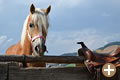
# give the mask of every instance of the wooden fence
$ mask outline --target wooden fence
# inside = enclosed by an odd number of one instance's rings
[[[31,68],[19,68],[17,63],[0,63],[0,80],[91,80],[91,76],[87,69],[84,67],[76,67],[60,68],[36,68],[38,67]]]
[[[18,62],[22,62],[24,61],[28,63],[31,62],[37,62],[54,63],[68,63],[66,64],[73,63],[77,64],[81,63],[83,64],[85,59],[84,57],[76,56],[46,56],[42,57],[34,56],[27,56],[11,55],[0,55],[0,80],[92,80],[93,76],[94,75],[91,75],[88,71],[86,67],[66,67],[50,68],[36,67],[20,68],[19,69]],[[117,71],[119,77],[120,69],[117,70]],[[104,78],[105,80],[109,80],[109,79],[109,78]],[[98,77],[99,79],[96,80],[102,80]],[[115,80],[114,79],[110,79],[111,80]]]
[[[25,60],[25,62],[38,62],[55,63],[83,63],[84,61],[84,57],[74,56],[46,56],[42,57],[32,56],[24,56],[26,57],[21,56],[9,55],[10,56],[6,55],[8,56],[4,55],[1,55],[0,58],[0,80],[91,80],[91,76],[87,69],[85,68],[87,67],[67,67],[61,68],[63,67],[59,68],[42,68],[38,67],[26,68],[19,68],[18,66],[18,62],[23,62],[21,61]]]

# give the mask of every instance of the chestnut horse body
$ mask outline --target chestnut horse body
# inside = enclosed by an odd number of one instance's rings
[[[51,7],[50,5],[47,9],[45,9],[35,8],[33,4],[32,4],[30,8],[30,13],[27,17],[24,23],[23,29],[21,37],[21,39],[17,44],[13,45],[7,49],[6,54],[7,55],[27,55],[40,56],[44,56],[44,52],[46,51],[46,45],[45,47],[46,38],[48,30],[49,25],[48,22],[48,15],[50,11]],[[45,67],[45,63],[36,62],[34,63],[28,63],[27,66],[36,67]]]

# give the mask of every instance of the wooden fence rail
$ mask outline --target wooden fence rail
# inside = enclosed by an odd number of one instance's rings
[[[20,68],[18,62],[23,62],[21,61],[30,62],[37,62],[54,63],[83,63],[85,59],[84,57],[74,56],[45,56],[41,57],[37,56],[28,56],[12,55],[0,55],[0,80],[78,80],[82,79],[83,80],[91,80],[91,76],[86,67],[69,67],[61,68],[63,67],[59,68],[48,68],[36,67]]]
[[[83,63],[85,59],[84,57],[76,56],[45,56],[41,57],[37,56],[32,56],[28,55],[30,56],[27,56],[23,57],[25,56],[15,55],[0,55],[0,62],[12,62],[10,61],[17,62],[23,62],[21,61],[30,62],[40,62],[53,63]]]
[[[59,68],[45,68],[37,67],[23,68],[19,68],[18,63],[16,62],[0,62],[0,80],[92,80],[91,76],[87,69],[85,68],[87,67],[69,67],[61,68],[63,67]]]

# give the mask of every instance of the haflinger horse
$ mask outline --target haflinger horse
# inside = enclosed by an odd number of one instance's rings
[[[51,6],[47,6],[49,7],[45,9],[35,8],[36,7],[32,4],[31,3],[30,9],[30,13],[27,17],[24,23],[23,27],[22,36],[21,34],[21,39],[17,44],[13,45],[7,49],[6,54],[7,55],[27,55],[40,56],[44,56],[44,54],[46,50],[45,41],[46,43],[46,38],[48,30],[49,25],[48,20],[48,15],[51,9]],[[44,63],[40,62],[37,62],[33,63],[28,63],[27,66],[30,67],[30,66],[33,67],[44,67],[47,65]]]

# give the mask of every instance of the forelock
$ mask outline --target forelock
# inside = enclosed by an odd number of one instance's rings
[[[36,23],[39,27],[39,29],[41,25],[42,27],[42,24],[47,32],[48,24],[48,17],[45,13],[43,9],[37,8],[36,8],[35,12],[32,16],[32,19],[35,25]]]

